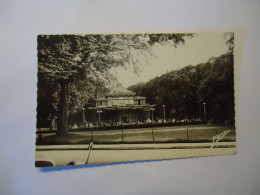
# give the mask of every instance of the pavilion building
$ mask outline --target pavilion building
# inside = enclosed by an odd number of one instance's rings
[[[134,123],[145,122],[150,116],[150,110],[152,106],[146,103],[146,97],[140,96],[138,96],[134,93],[122,87],[118,87],[108,93],[104,96],[102,97],[98,97],[96,100],[96,106],[90,109],[96,109],[99,120],[100,121],[109,121],[115,123]]]

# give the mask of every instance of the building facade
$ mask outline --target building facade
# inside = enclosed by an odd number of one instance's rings
[[[97,112],[98,117],[98,121],[101,122],[101,121],[120,124],[125,123],[129,123],[131,124],[142,123],[149,119],[149,115],[151,107],[151,105],[147,104],[146,101],[146,97],[138,96],[134,93],[122,87],[118,87],[105,95],[105,96],[97,98],[96,101],[96,107],[91,109],[95,109]]]

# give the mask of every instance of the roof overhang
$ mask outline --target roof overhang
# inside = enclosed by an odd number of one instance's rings
[[[138,110],[149,111],[149,110],[151,107],[151,105],[147,104],[145,105],[135,105],[119,106],[114,106],[98,107],[88,107],[88,109],[93,110],[102,110],[113,111],[128,110]]]

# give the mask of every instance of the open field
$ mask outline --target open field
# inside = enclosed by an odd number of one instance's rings
[[[37,145],[46,145],[69,144],[89,144],[91,141],[95,144],[122,144],[155,143],[177,143],[208,142],[212,142],[212,137],[221,133],[227,130],[231,130],[221,141],[235,141],[236,137],[235,128],[230,126],[210,125],[189,125],[183,126],[163,127],[135,129],[113,130],[99,130],[91,131],[69,132],[69,134],[65,136],[57,135],[51,132],[47,133],[37,134]]]

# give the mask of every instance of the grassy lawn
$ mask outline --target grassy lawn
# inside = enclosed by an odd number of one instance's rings
[[[69,132],[66,136],[62,135],[57,135],[53,133],[37,135],[37,145],[47,145],[70,144],[89,144],[91,141],[96,144],[104,144],[135,143],[170,143],[205,142],[212,142],[212,137],[226,130],[232,130],[220,141],[235,141],[236,135],[234,127],[226,126],[202,125],[195,125],[191,126],[165,127],[148,128],[142,129],[133,129],[115,130],[95,131],[89,132],[91,131],[73,132]]]

